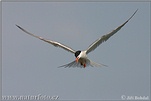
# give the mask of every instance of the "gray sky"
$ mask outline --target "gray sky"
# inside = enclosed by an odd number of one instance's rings
[[[51,96],[58,95],[60,100],[63,99],[69,99],[79,100],[89,99],[100,100],[107,99],[120,100],[122,95],[129,96],[149,96],[150,57],[150,6],[149,2],[2,2],[2,95],[37,95],[39,94]],[[14,25],[17,24],[36,35],[49,39],[60,42],[71,47],[76,50],[84,50],[93,42],[98,38],[114,29],[124,22],[133,14],[136,9],[139,9],[135,16],[117,33],[106,42],[102,44],[94,51],[88,55],[91,60],[108,65],[110,67],[86,67],[85,69],[81,68],[56,68],[59,66],[69,63],[75,59],[74,55],[61,49],[44,42],[28,35],[23,32]]]

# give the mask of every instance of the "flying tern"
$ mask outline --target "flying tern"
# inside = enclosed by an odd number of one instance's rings
[[[130,19],[134,16],[138,9],[133,13],[133,15],[131,17],[118,27],[114,29],[114,30],[109,33],[102,36],[92,43],[86,50],[82,51],[80,50],[76,51],[73,49],[61,43],[54,41],[46,39],[42,37],[36,36],[36,35],[29,32],[24,29],[18,25],[15,25],[24,32],[34,37],[46,42],[51,44],[55,46],[56,47],[58,47],[63,48],[63,49],[72,53],[75,55],[76,59],[70,63],[69,63],[65,65],[59,67],[80,67],[85,68],[87,66],[96,67],[107,66],[103,64],[99,64],[94,62],[89,59],[88,60],[87,54],[91,52],[97,48],[100,44],[106,41],[112,36],[120,30]]]

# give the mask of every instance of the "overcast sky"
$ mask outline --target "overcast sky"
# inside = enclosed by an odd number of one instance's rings
[[[2,2],[2,95],[38,95],[38,94],[51,96],[58,95],[60,100],[65,99],[82,100],[87,99],[100,100],[107,99],[120,100],[122,95],[129,96],[149,96],[150,64],[150,2]],[[73,68],[57,68],[74,60],[75,60],[74,54],[67,52],[60,48],[58,48],[26,34],[16,27],[15,24],[17,24],[36,35],[49,39],[60,42],[77,50],[85,50],[90,44],[103,35],[108,33],[124,22],[133,14],[136,9],[138,9],[138,11],[134,17],[117,33],[106,42],[102,43],[97,49],[88,55],[89,58],[95,62],[104,64],[110,67],[99,67]]]

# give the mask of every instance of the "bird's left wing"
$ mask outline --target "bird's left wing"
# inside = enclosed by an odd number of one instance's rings
[[[76,51],[71,48],[58,42],[53,41],[51,40],[45,39],[41,37],[35,35],[27,31],[21,27],[17,25],[16,24],[17,27],[26,33],[34,37],[44,41],[53,45],[56,47],[58,47],[63,48],[63,49],[72,53],[76,53],[74,52]]]
[[[90,45],[86,51],[86,54],[90,53],[92,51],[98,47],[102,42],[106,41],[113,35],[121,29],[130,19],[134,16],[138,9],[137,9],[130,18],[121,25],[109,33],[105,35],[104,35],[98,39],[93,43]]]

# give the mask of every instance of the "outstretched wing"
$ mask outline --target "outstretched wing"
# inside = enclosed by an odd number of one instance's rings
[[[76,53],[74,52],[76,51],[71,48],[65,45],[58,42],[57,42],[50,40],[45,39],[41,37],[35,35],[27,31],[21,27],[17,25],[16,24],[17,27],[26,33],[34,37],[44,41],[53,45],[56,47],[58,47],[63,48],[63,49],[72,53]]]
[[[86,54],[90,53],[92,51],[98,47],[99,45],[105,41],[106,41],[113,35],[121,29],[130,19],[134,16],[138,9],[137,9],[130,18],[121,25],[115,29],[111,32],[105,35],[104,35],[98,39],[93,43],[90,45],[86,51]]]

